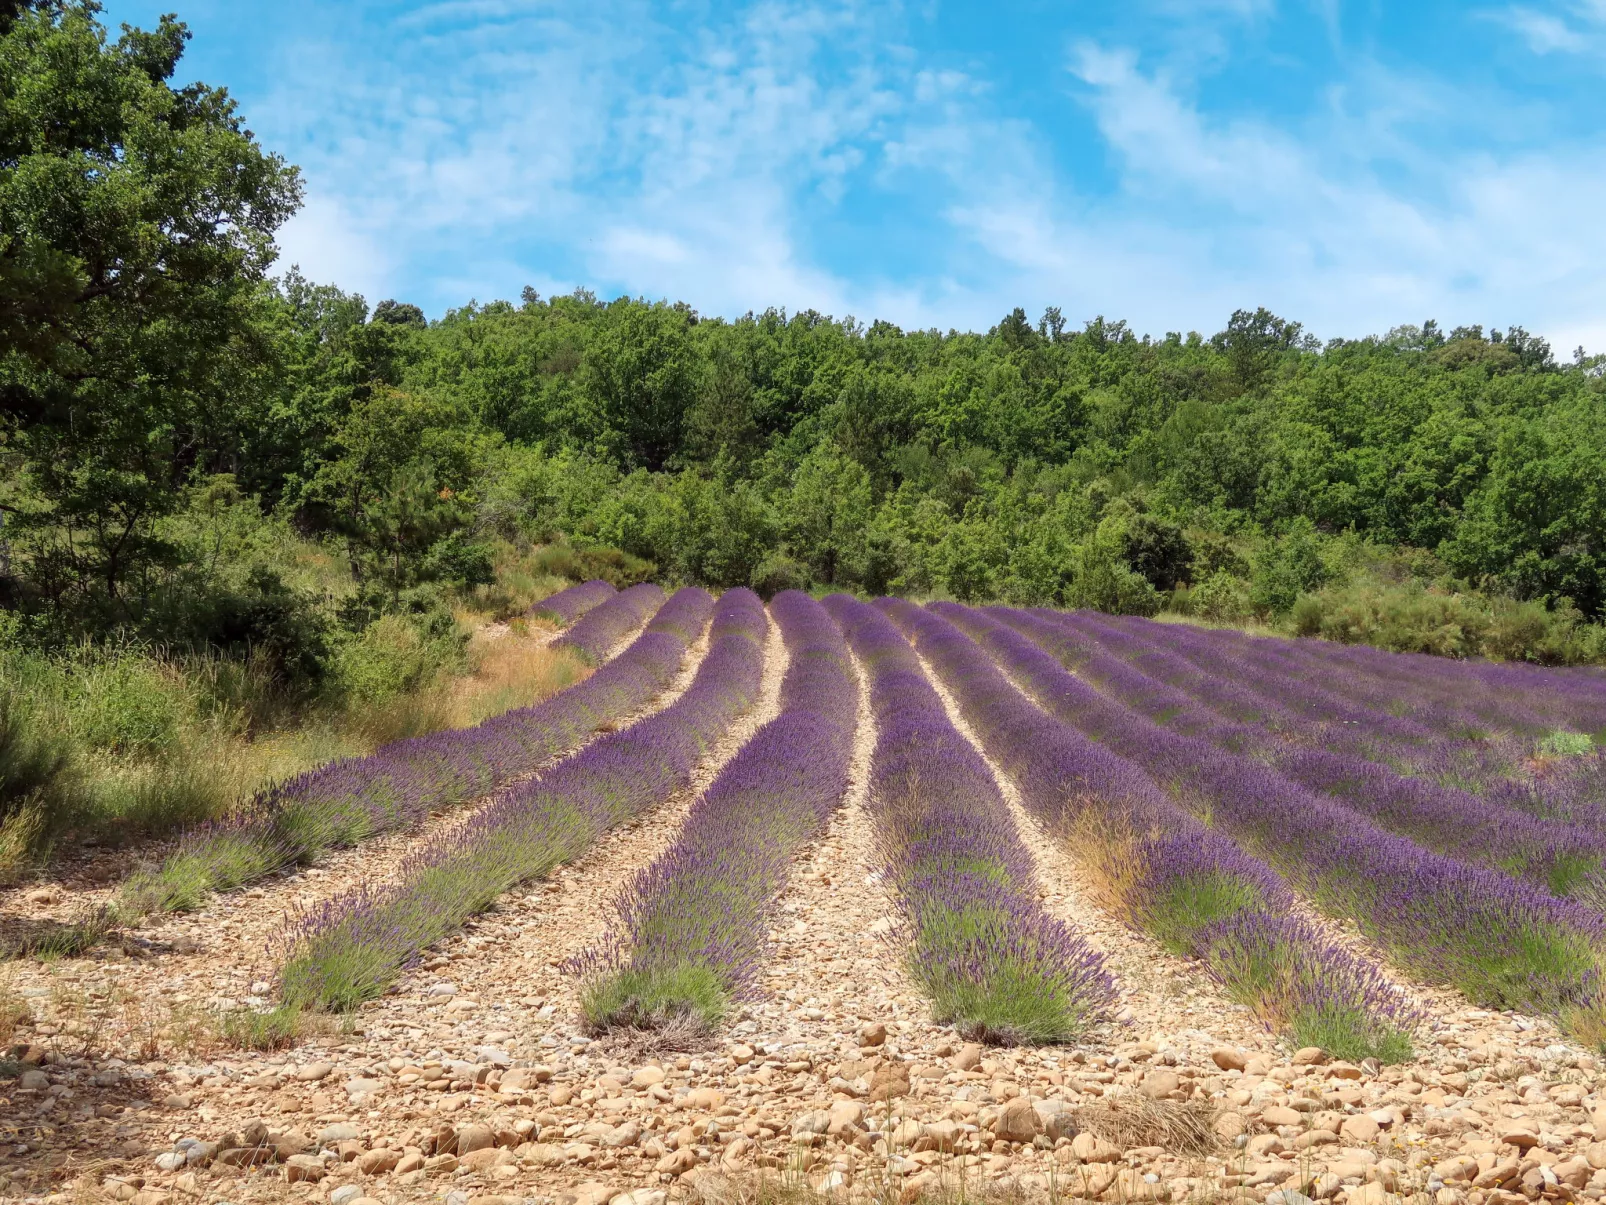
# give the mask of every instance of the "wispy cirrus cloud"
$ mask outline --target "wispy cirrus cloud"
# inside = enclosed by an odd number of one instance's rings
[[[1529,80],[1493,83],[1465,46],[1513,40],[1483,13],[1441,0],[1420,19],[1456,42],[1455,57],[1430,62],[1377,12],[1334,0],[1148,0],[1059,21],[1041,9],[1001,11],[978,25],[957,9],[785,0],[725,6],[602,0],[583,6],[532,0],[360,0],[333,6],[285,0],[282,15],[252,15],[224,0],[188,0],[253,42],[238,63],[260,74],[235,86],[258,133],[306,169],[310,204],[283,234],[284,260],[375,297],[402,295],[435,313],[474,297],[515,296],[521,284],[676,298],[727,316],[771,304],[943,327],[988,326],[1011,307],[1058,305],[1074,320],[1104,313],[1150,331],[1217,328],[1235,306],[1267,304],[1325,334],[1362,335],[1404,321],[1520,323],[1564,340],[1606,346],[1606,301],[1596,297],[1606,249],[1594,212],[1606,190],[1606,120]],[[1606,31],[1606,0],[1541,7],[1536,1],[1497,14],[1530,48],[1557,56]],[[110,0],[115,11],[159,0]]]
[[[1534,53],[1544,55],[1556,53],[1569,54],[1596,53],[1606,48],[1606,0],[1577,0],[1547,10],[1521,5],[1515,5],[1490,15],[1517,32]]]

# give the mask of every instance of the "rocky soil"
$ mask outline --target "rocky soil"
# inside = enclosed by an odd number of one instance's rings
[[[1122,1013],[1074,1048],[984,1049],[933,1023],[900,968],[863,797],[874,723],[862,710],[852,789],[826,834],[801,858],[773,916],[763,988],[724,1032],[677,1050],[591,1036],[582,1029],[564,960],[603,936],[615,892],[667,844],[696,790],[774,708],[784,654],[772,632],[764,698],[735,735],[712,750],[692,790],[601,842],[588,856],[519,892],[428,956],[388,995],[349,1019],[311,1023],[289,1050],[247,1051],[229,1038],[221,1017],[270,1003],[275,944],[288,915],[387,868],[415,834],[334,855],[325,866],[216,899],[195,915],[156,922],[78,957],[0,967],[0,1030],[13,1060],[0,1069],[0,1197],[166,1205],[300,1201],[346,1205],[420,1201],[651,1204],[682,1200],[761,1200],[818,1193],[901,1202],[949,1196],[1179,1202],[1227,1197],[1276,1205],[1499,1204],[1606,1197],[1606,1086],[1596,1055],[1565,1040],[1548,1020],[1476,1010],[1445,991],[1419,991],[1427,1017],[1414,1063],[1395,1067],[1343,1064],[1314,1049],[1286,1050],[1196,968],[1103,918],[1076,880],[1073,863],[1018,813],[1049,905],[1105,950],[1122,988]],[[94,890],[69,877],[0,894],[0,915],[61,918]]]

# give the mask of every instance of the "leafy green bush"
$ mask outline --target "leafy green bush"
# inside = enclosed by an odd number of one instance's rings
[[[181,726],[189,711],[186,684],[149,658],[122,651],[73,675],[71,690],[71,720],[73,729],[92,750],[147,755],[165,754],[177,745]]]
[[[1180,588],[1173,596],[1171,606],[1176,612],[1220,623],[1240,623],[1246,621],[1252,613],[1248,584],[1239,577],[1224,569],[1219,569],[1191,588]]]
[[[1522,660],[1549,665],[1597,664],[1606,653],[1606,627],[1584,623],[1577,611],[1565,606],[1550,610],[1538,603],[1451,592],[1414,583],[1395,584],[1364,580],[1301,596],[1288,616],[1294,633],[1347,643],[1366,644],[1388,650],[1450,656]]]

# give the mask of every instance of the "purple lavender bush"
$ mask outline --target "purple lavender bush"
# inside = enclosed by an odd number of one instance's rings
[[[1035,867],[988,766],[970,743],[954,728],[907,642],[881,613],[842,594],[825,600],[863,666],[877,729],[868,802],[880,853],[903,918],[898,934],[910,975],[929,997],[935,1017],[974,1039],[1038,1044],[1069,1041],[1106,1016],[1117,995],[1101,956],[1073,929],[1044,912],[1037,898]]]
[[[822,831],[846,791],[856,721],[858,686],[842,636],[822,606],[797,590],[778,594],[769,607],[790,654],[777,716],[757,731],[694,804],[673,844],[653,864],[638,872],[617,901],[617,921],[601,947],[574,963],[583,978],[582,1011],[593,1030],[676,1027],[704,1032],[717,1028],[732,1002],[747,992],[761,956],[767,915],[784,884],[797,850]]]
[[[1203,740],[1170,732],[1115,702],[1070,673],[1020,634],[1027,633],[1053,647],[1056,626],[1024,612],[1009,612],[1010,629],[982,612],[946,607],[1048,712],[1141,767],[1180,803],[1264,858],[1325,912],[1353,920],[1398,963],[1429,979],[1452,983],[1478,1004],[1553,1013],[1578,1034],[1599,1032],[1603,1010],[1598,976],[1606,926],[1601,914],[1489,869],[1445,857],[1376,827],[1354,811],[1298,785],[1262,763],[1223,751]]]
[[[1394,1062],[1410,1057],[1410,1034],[1419,1017],[1375,965],[1344,952],[1309,924],[1289,917],[1293,894],[1275,872],[1178,807],[1138,766],[1092,741],[1032,703],[973,641],[941,615],[895,600],[881,600],[880,605],[917,644],[988,751],[1014,782],[1028,811],[1086,869],[1096,897],[1128,926],[1150,934],[1175,953],[1203,960],[1232,997],[1250,1006],[1262,1020],[1302,1044],[1319,1044],[1345,1058],[1377,1057]],[[1011,664],[1025,671],[1065,673],[1056,661],[1018,636]],[[963,612],[981,628],[997,630],[1005,641],[1014,635],[978,613]]]
[[[534,604],[529,610],[529,614],[551,620],[566,626],[616,595],[615,587],[602,579],[594,579],[557,592]]]
[[[1449,856],[1486,865],[1531,880],[1553,894],[1599,894],[1606,857],[1606,835],[1588,826],[1537,817],[1459,788],[1406,774],[1357,752],[1337,752],[1284,739],[1265,726],[1223,718],[1221,710],[1249,711],[1252,706],[1234,686],[1215,686],[1188,676],[1172,659],[1135,635],[1087,616],[1037,616],[1055,626],[1051,650],[1111,698],[1171,730],[1265,762],[1296,783],[1335,798],[1385,828]],[[1265,718],[1292,727],[1293,719],[1277,716],[1269,702],[1261,710]],[[1197,695],[1208,693],[1220,701],[1217,710],[1205,705]],[[1001,607],[990,612],[1008,622],[1012,613]],[[1195,689],[1191,692],[1172,682],[1179,678]]]
[[[661,588],[651,583],[641,583],[612,595],[592,609],[552,642],[552,648],[572,648],[593,664],[602,662],[613,648],[660,607],[664,597]]]
[[[537,705],[508,711],[472,727],[394,742],[365,757],[341,759],[276,784],[235,815],[187,834],[159,868],[129,878],[118,901],[124,910],[138,913],[193,908],[212,891],[231,889],[289,866],[307,863],[330,848],[352,845],[375,835],[413,827],[433,810],[481,797],[580,743],[597,727],[646,704],[671,682],[688,648],[707,624],[714,602],[704,591],[690,588],[672,597],[625,652],[583,681]]]
[[[690,687],[667,708],[625,729],[608,734],[535,778],[511,785],[465,823],[429,842],[402,863],[393,883],[364,886],[330,900],[300,920],[286,938],[287,954],[280,973],[280,989],[286,1006],[347,1010],[381,993],[426,946],[451,933],[509,889],[583,853],[602,832],[654,806],[685,785],[711,743],[758,700],[767,621],[761,601],[748,590],[726,592],[715,607],[709,648]]]

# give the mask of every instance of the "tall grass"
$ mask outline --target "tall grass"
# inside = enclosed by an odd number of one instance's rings
[[[223,815],[266,785],[337,757],[364,754],[391,740],[474,723],[501,711],[538,702],[585,676],[589,671],[573,653],[547,649],[521,629],[491,640],[485,637],[432,639],[398,617],[384,617],[338,651],[330,678],[318,695],[288,696],[264,664],[215,656],[170,654],[147,646],[81,647],[50,655],[0,645],[0,877],[16,879],[69,836],[107,842],[156,837]]]

